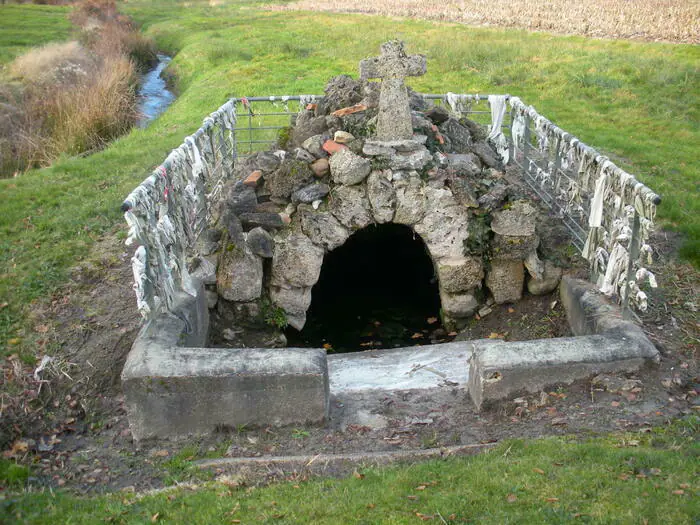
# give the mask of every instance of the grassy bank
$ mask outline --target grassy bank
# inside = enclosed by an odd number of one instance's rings
[[[46,43],[66,40],[71,36],[72,26],[68,18],[70,7],[64,6],[36,5],[28,4],[0,5],[0,66],[8,63],[31,47],[39,46]]]
[[[0,309],[0,340],[14,353],[29,339],[24,318],[30,301],[52,293],[67,277],[67,269],[87,253],[94,240],[108,230],[123,229],[119,201],[188,134],[199,126],[203,117],[232,95],[319,93],[330,76],[342,73],[357,74],[358,59],[377,54],[380,42],[395,36],[406,40],[410,52],[424,52],[428,55],[429,73],[410,82],[415,89],[432,92],[508,92],[517,94],[565,129],[614,158],[665,197],[659,211],[662,223],[686,233],[685,256],[700,263],[700,201],[698,197],[698,95],[697,66],[700,50],[694,46],[611,41],[491,29],[473,29],[457,25],[374,17],[325,14],[267,12],[254,2],[236,2],[213,6],[208,2],[171,2],[134,0],[122,6],[162,48],[175,56],[172,66],[178,75],[180,96],[168,112],[146,130],[135,130],[114,142],[108,149],[87,158],[62,158],[50,168],[0,182],[0,190],[5,198],[0,226],[0,295],[9,306]],[[5,7],[0,5],[0,20],[4,20]]]
[[[677,525],[693,523],[699,514],[697,456],[700,452],[697,442],[698,418],[642,434],[628,434],[592,439],[582,443],[564,438],[504,442],[488,453],[468,458],[457,458],[384,469],[359,469],[348,479],[308,481],[293,479],[264,488],[247,486],[245,477],[227,477],[219,482],[143,495],[125,493],[87,498],[62,493],[34,492],[12,495],[0,503],[0,517],[33,523],[285,523],[418,523],[422,521],[437,523],[672,523]]]

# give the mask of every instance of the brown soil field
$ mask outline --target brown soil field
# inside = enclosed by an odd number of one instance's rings
[[[633,39],[679,43],[700,43],[700,0],[583,0],[576,2],[568,0],[551,0],[544,2],[533,0],[493,0],[489,2],[474,0],[446,0],[441,2],[422,0],[386,0],[382,2],[367,0],[347,0],[338,4],[313,0],[303,0],[286,5],[271,7],[276,10],[296,10],[325,11],[407,17],[463,23],[468,25],[505,27],[602,38]]]

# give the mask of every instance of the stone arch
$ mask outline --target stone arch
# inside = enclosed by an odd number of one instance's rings
[[[451,190],[443,185],[432,187],[422,180],[418,172],[405,172],[374,170],[359,184],[335,186],[331,200],[316,208],[307,204],[299,204],[289,230],[275,237],[275,246],[268,282],[270,299],[285,311],[288,323],[300,331],[306,323],[306,314],[312,299],[312,287],[318,282],[325,255],[343,245],[353,233],[374,223],[379,225],[388,223],[407,226],[422,239],[432,262],[438,282],[443,322],[448,327],[457,327],[479,307],[474,293],[481,285],[484,274],[481,259],[464,255],[464,242],[468,237],[469,216],[467,210],[457,202]]]

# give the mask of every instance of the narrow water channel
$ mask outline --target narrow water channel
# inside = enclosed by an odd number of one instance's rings
[[[139,92],[140,103],[138,108],[141,116],[136,125],[140,128],[146,128],[152,120],[165,111],[174,100],[176,96],[167,88],[165,80],[162,77],[162,73],[172,59],[165,55],[159,54],[156,67],[144,75]]]

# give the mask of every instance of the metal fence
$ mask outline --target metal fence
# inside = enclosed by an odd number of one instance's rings
[[[262,151],[272,148],[278,140],[280,131],[292,125],[292,118],[304,107],[320,99],[323,95],[300,95],[295,96],[245,97],[232,99],[236,107],[237,122],[236,129],[236,139],[238,147],[238,154],[244,156],[258,151]],[[490,110],[488,104],[488,95],[455,95],[451,107],[452,111],[482,124],[487,125],[491,123]],[[437,105],[450,106],[450,94],[422,94],[423,99]]]

